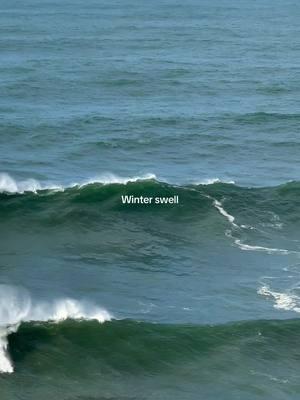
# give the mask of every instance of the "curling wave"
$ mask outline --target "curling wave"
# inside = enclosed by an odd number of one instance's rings
[[[51,302],[44,302],[34,303],[28,292],[24,289],[6,285],[0,285],[0,372],[12,373],[14,369],[8,351],[8,335],[17,331],[20,325],[25,322],[53,322],[57,323],[68,319],[77,320],[95,320],[101,323],[112,319],[111,315],[107,311],[87,302],[66,298],[58,299]]]

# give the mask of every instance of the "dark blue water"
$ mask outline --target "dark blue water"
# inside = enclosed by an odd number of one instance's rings
[[[300,329],[297,319],[300,308],[299,286],[300,166],[299,106],[300,84],[299,28],[300,4],[294,0],[226,1],[99,1],[11,1],[1,0],[0,5],[0,371],[0,400],[61,400],[198,399],[209,400],[298,399],[300,392],[298,374],[300,350],[298,340]],[[148,196],[179,196],[179,205],[124,205],[121,195]]]

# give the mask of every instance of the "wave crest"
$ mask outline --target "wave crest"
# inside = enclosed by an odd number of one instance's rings
[[[6,173],[0,173],[0,193],[19,194],[23,194],[27,192],[36,193],[43,190],[52,190],[63,191],[71,188],[78,187],[80,188],[97,183],[105,185],[114,184],[126,184],[130,182],[134,182],[148,180],[152,180],[156,179],[156,175],[151,173],[146,174],[141,176],[125,177],[121,177],[110,173],[104,174],[81,182],[77,182],[64,185],[58,184],[49,183],[49,182],[42,183],[35,179],[31,178],[26,180],[20,181],[16,180]]]
[[[76,182],[70,182],[65,184],[48,182],[50,181],[41,182],[35,179],[31,178],[19,181],[15,179],[6,173],[0,173],[0,193],[19,194],[23,194],[27,192],[36,193],[40,191],[50,190],[61,191],[74,188],[82,188],[89,185],[98,184],[105,185],[116,184],[125,185],[129,183],[154,180],[159,182],[157,176],[152,173],[146,173],[142,175],[136,175],[129,177],[124,177],[116,175],[112,173],[106,173],[84,180]],[[229,180],[222,180],[218,178],[211,178],[193,182],[193,185],[203,185],[226,184],[233,184],[236,182]]]

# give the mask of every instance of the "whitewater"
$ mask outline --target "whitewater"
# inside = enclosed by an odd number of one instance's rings
[[[31,298],[30,294],[26,289],[2,284],[0,286],[0,372],[5,373],[12,373],[14,370],[13,364],[8,352],[8,335],[17,331],[21,323],[26,322],[51,322],[58,323],[67,319],[80,320],[95,320],[101,323],[106,321],[110,321],[112,317],[109,312],[101,308],[86,301],[81,301],[69,298],[62,298],[47,302],[35,301]]]

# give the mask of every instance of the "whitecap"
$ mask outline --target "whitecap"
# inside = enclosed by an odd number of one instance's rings
[[[235,181],[231,180],[225,180],[217,178],[208,178],[203,180],[192,182],[196,185],[212,185],[218,183],[231,184],[235,184]]]
[[[77,182],[66,184],[60,184],[48,182],[40,182],[36,179],[32,179],[22,180],[18,181],[9,175],[5,173],[0,173],[0,193],[17,194],[15,193],[23,194],[27,192],[37,193],[38,191],[45,190],[63,191],[67,189],[77,187],[81,188],[88,185],[97,183],[105,185],[112,184],[125,184],[133,182],[156,179],[156,174],[148,173],[140,176],[126,177],[122,177],[109,173],[101,175],[97,177]]]

